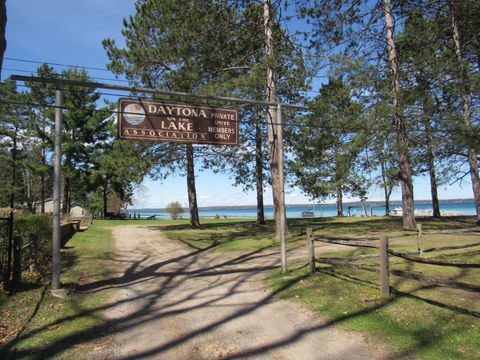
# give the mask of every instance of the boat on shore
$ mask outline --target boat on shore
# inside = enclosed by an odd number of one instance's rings
[[[433,215],[433,210],[431,209],[416,209],[415,208],[414,213],[416,217],[432,217]],[[452,216],[465,216],[466,214],[459,212],[454,212],[450,211],[440,210],[440,215],[445,217]],[[403,209],[400,207],[395,207],[390,213],[391,216],[403,216]]]
[[[304,211],[301,213],[301,217],[304,218],[314,217],[315,215],[313,211]]]

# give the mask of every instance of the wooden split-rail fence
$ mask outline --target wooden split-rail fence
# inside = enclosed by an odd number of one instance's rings
[[[424,233],[421,224],[417,224],[417,253],[407,253],[394,250],[389,248],[389,240],[391,239],[415,236],[414,234],[384,235],[380,237],[357,237],[359,238],[345,237],[314,236],[312,228],[307,228],[307,236],[309,264],[310,272],[313,273],[316,271],[316,263],[328,264],[334,266],[351,268],[380,273],[380,293],[381,297],[386,298],[390,296],[390,275],[401,276],[430,283],[430,284],[480,292],[480,286],[459,282],[424,276],[424,274],[400,270],[390,270],[389,261],[391,256],[414,262],[439,266],[449,266],[461,268],[480,268],[480,263],[468,263],[443,261],[424,257],[425,253],[440,251],[463,249],[480,246],[480,242],[469,243],[469,244],[424,248],[424,234],[433,235],[461,233],[467,235],[475,235],[480,236],[480,227]],[[362,255],[350,257],[332,258],[323,257],[317,258],[315,255],[315,242],[321,242],[332,244],[342,245],[360,248],[371,248],[378,249],[379,254]],[[373,259],[379,258],[380,265],[379,268],[354,263],[355,261]]]

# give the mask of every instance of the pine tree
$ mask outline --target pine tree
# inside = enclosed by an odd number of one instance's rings
[[[223,70],[237,66],[231,61],[237,56],[230,56],[236,49],[236,39],[239,34],[236,30],[236,18],[235,7],[222,2],[208,1],[179,1],[169,0],[160,2],[151,0],[137,1],[135,15],[124,21],[124,28],[122,32],[126,39],[126,48],[119,48],[112,39],[106,39],[103,43],[111,62],[108,66],[115,72],[125,74],[133,83],[159,89],[187,92],[202,92],[208,83],[222,77]],[[187,177],[187,181],[191,226],[196,227],[200,226],[196,197],[194,168],[195,148],[192,144],[182,145],[172,144],[166,150],[165,159],[170,156],[170,162],[178,162],[178,159],[186,159],[184,166]],[[178,169],[178,165],[171,165],[170,169]]]
[[[318,200],[335,197],[337,204],[337,216],[343,216],[343,198],[346,194],[360,195],[365,192],[366,180],[359,171],[359,155],[365,148],[365,134],[361,131],[362,117],[362,105],[352,99],[349,87],[340,79],[330,79],[329,83],[323,86],[312,104],[312,114],[305,117],[304,125],[292,131],[289,137],[293,139],[291,147],[295,158],[289,164],[298,179],[296,183],[305,193]]]
[[[448,3],[449,6],[453,37],[453,41],[455,49],[455,53],[458,64],[458,70],[457,74],[459,82],[459,88],[461,96],[463,119],[463,128],[467,128],[467,132],[472,126],[472,111],[470,102],[471,92],[471,87],[469,79],[469,70],[465,61],[464,55],[465,41],[460,31],[459,9],[458,8],[459,2],[451,0]],[[468,146],[468,158],[469,170],[474,198],[477,218],[477,223],[480,224],[480,181],[477,150],[472,146]],[[478,36],[476,36],[474,40],[478,40]]]
[[[352,2],[345,0],[316,0],[301,7],[301,14],[313,20],[314,30],[311,37],[313,45],[318,49],[323,51],[327,49],[341,53],[346,53],[350,56],[361,59],[366,62],[374,63],[383,71],[384,77],[390,79],[390,94],[392,105],[392,117],[396,128],[399,174],[402,190],[403,224],[404,229],[415,229],[412,174],[409,156],[409,146],[405,120],[403,116],[403,109],[401,105],[397,50],[393,25],[393,10],[390,0],[384,0],[380,2],[372,2],[367,0]],[[388,66],[382,68],[381,61]],[[383,37],[384,41],[378,41]]]
[[[239,11],[237,24],[241,30],[236,43],[237,49],[235,61],[237,73],[228,72],[218,81],[210,82],[208,86],[212,93],[221,93],[225,95],[254,100],[265,99],[267,83],[265,76],[268,67],[273,66],[276,76],[276,96],[278,101],[286,103],[297,103],[303,100],[300,93],[308,87],[306,78],[310,70],[303,58],[303,52],[294,45],[293,38],[282,27],[279,22],[272,22],[272,33],[275,56],[273,60],[266,56],[264,29],[263,9],[261,4],[248,3]],[[263,197],[264,186],[271,183],[271,177],[268,173],[267,113],[265,107],[259,106],[242,106],[239,110],[239,115],[242,120],[240,124],[240,147],[225,147],[205,158],[208,167],[212,167],[216,171],[222,171],[228,173],[234,182],[234,186],[240,186],[245,190],[255,189],[257,194],[257,223],[265,224],[264,214]],[[293,123],[296,115],[284,110],[286,122]]]

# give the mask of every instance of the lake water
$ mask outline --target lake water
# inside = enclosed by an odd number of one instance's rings
[[[212,218],[216,216],[231,218],[256,218],[256,207],[252,206],[246,206],[244,207],[219,207],[199,208],[199,216],[205,218]],[[300,218],[303,211],[313,211],[315,217],[321,217],[336,216],[337,211],[335,204],[324,204],[320,205],[287,205],[286,210],[287,218]],[[440,209],[442,213],[457,215],[475,215],[475,209],[473,201],[471,202],[440,202]],[[135,214],[139,215],[143,218],[155,215],[161,219],[169,219],[170,215],[163,209],[128,209],[129,214]],[[367,203],[366,210],[369,215],[372,212],[374,216],[382,216],[385,212],[384,206],[375,206],[371,209],[371,205]],[[416,203],[414,209],[420,213],[433,210],[431,204]],[[265,216],[268,218],[273,218],[273,206],[265,206]],[[362,210],[358,207],[353,207],[349,213],[353,216],[361,216]],[[392,210],[397,207],[401,207],[398,202],[393,202],[389,208]],[[182,215],[184,218],[188,218],[189,213],[187,208]],[[344,205],[344,215],[348,215],[347,212],[349,205]]]

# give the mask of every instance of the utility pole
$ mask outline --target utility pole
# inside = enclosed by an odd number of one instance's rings
[[[287,273],[286,242],[286,234],[287,230],[285,214],[283,172],[283,142],[281,110],[280,106],[275,107],[271,105],[268,108],[268,140],[271,172],[274,209],[274,214],[276,229],[276,235],[280,242],[282,265],[282,273]],[[271,0],[264,0],[264,5],[263,9],[264,21],[266,59],[268,64],[267,71],[267,102],[272,103],[276,103],[276,95],[275,72],[272,64],[274,57],[274,50],[272,28],[272,7]]]
[[[54,161],[54,173],[53,196],[53,204],[54,208],[52,238],[52,291],[54,294],[60,290],[60,276],[61,258],[60,254],[61,238],[60,224],[61,220],[61,164],[62,150],[61,146],[62,136],[63,110],[63,84],[58,82],[56,91],[55,114]]]
[[[14,286],[18,285],[20,284],[15,284],[14,279],[11,278],[12,268],[12,256],[14,252],[14,249],[17,244],[13,233],[14,218],[15,196],[16,176],[17,148],[17,144],[18,124],[15,124],[14,133],[12,138],[13,142],[12,149],[12,173],[10,195],[10,209],[8,227],[7,265],[7,269],[6,282],[9,291],[12,291]],[[17,261],[19,260],[14,258],[13,262]],[[13,269],[13,270],[15,274],[15,269]]]
[[[288,269],[287,262],[287,254],[286,243],[288,230],[286,220],[285,194],[284,183],[284,165],[283,142],[282,113],[282,108],[281,104],[277,104],[277,140],[278,146],[279,180],[278,187],[279,185],[279,214],[278,218],[279,220],[278,231],[279,229],[278,235],[280,243],[281,255],[282,273],[286,273]]]

